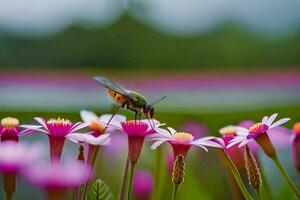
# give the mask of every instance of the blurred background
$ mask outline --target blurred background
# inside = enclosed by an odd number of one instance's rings
[[[218,131],[223,125],[236,124],[245,119],[259,121],[263,116],[278,112],[280,117],[292,117],[286,127],[291,128],[300,117],[300,0],[254,0],[249,2],[233,0],[166,0],[162,1],[122,0],[51,0],[44,1],[30,0],[0,1],[0,117],[11,116],[20,118],[21,123],[34,123],[32,119],[36,115],[47,118],[59,116],[69,118],[74,121],[80,120],[79,111],[84,108],[99,113],[111,112],[112,104],[102,88],[91,78],[96,75],[106,76],[127,87],[142,93],[152,102],[165,94],[168,98],[156,105],[156,118],[172,127],[179,128],[186,123],[202,124],[199,129],[203,135],[218,135]],[[179,199],[222,199],[232,199],[226,174],[216,154],[193,151],[187,163],[187,176],[183,187],[179,191]],[[125,156],[126,140],[117,138],[116,149],[115,161],[111,163],[104,161],[99,166],[99,173],[103,180],[107,182],[117,197]],[[262,155],[266,172],[270,179],[272,192],[275,199],[292,198],[289,189],[269,160]],[[154,167],[151,161],[156,156],[146,145],[140,167],[152,172]],[[280,155],[293,178],[298,179],[290,161],[288,145],[280,151]],[[21,191],[17,194],[20,199],[25,196],[32,198],[31,188],[27,188],[25,193]],[[75,155],[76,146],[68,143],[65,151]],[[24,140],[36,140],[36,137],[47,142],[46,137],[40,136],[29,137]],[[121,111],[129,117],[134,117],[131,113]],[[105,171],[115,169],[114,175]],[[171,184],[168,178],[165,185]],[[103,149],[103,158],[107,156]],[[166,198],[172,193],[166,192]]]

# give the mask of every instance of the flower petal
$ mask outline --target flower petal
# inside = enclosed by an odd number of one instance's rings
[[[81,110],[80,113],[81,119],[82,117],[83,122],[87,123],[91,123],[92,121],[96,121],[98,120],[98,116],[94,113],[90,111],[86,110]]]
[[[241,127],[237,126],[236,129],[236,134],[241,136],[245,136],[249,134],[249,130],[243,127]]]
[[[125,122],[126,121],[126,117],[125,116],[116,114],[112,119],[112,114],[103,114],[105,115],[101,115],[97,123],[101,124],[102,125],[106,126],[110,128],[119,130],[123,130],[122,127],[121,122]],[[110,120],[110,122],[108,121]],[[108,123],[109,122],[109,125]]]
[[[155,142],[151,145],[151,149],[154,150],[163,143],[167,141],[169,139],[162,139],[164,140],[160,140]]]
[[[269,128],[270,129],[281,125],[289,121],[291,119],[289,118],[284,118],[282,119],[281,119],[272,124]]]
[[[160,128],[156,128],[155,130],[157,134],[159,134],[164,137],[172,140],[173,138],[171,134],[168,130]]]
[[[246,140],[242,142],[237,146],[240,148],[247,144],[250,140]]]
[[[42,128],[42,126],[36,125],[20,125],[21,128],[25,128],[26,129],[20,132],[20,136],[22,135],[26,135],[26,134],[34,131],[41,132],[48,134],[49,133],[45,130],[40,128]]]
[[[193,145],[201,148],[207,152],[208,152],[208,149],[204,146],[200,144],[193,144]]]
[[[95,136],[89,134],[75,133],[71,133],[66,136],[68,139],[76,143],[86,143],[94,145],[102,145],[106,143],[110,138],[110,134],[104,134],[97,137],[93,137]]]
[[[174,135],[177,131],[171,127],[167,127],[167,128],[172,135]]]
[[[264,116],[262,120],[262,123],[265,124],[266,124],[266,123],[268,120],[268,116]]]
[[[270,116],[265,124],[270,127],[272,123],[273,123],[276,118],[278,114],[279,113],[275,113]]]
[[[87,123],[83,122],[85,123],[79,122],[74,125],[72,127],[70,131],[70,133],[74,132],[83,128],[87,127],[89,124],[90,123]]]
[[[44,127],[43,128],[47,130],[48,132],[47,123],[46,125],[46,120],[40,117],[35,117],[34,119],[40,124]]]

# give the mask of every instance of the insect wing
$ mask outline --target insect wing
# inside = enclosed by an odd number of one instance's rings
[[[124,88],[110,80],[104,77],[98,76],[93,78],[100,84],[108,89],[112,90],[129,98],[134,101],[137,101],[136,97],[134,97],[131,93],[131,91]]]

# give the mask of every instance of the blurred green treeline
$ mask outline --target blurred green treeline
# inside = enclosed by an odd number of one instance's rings
[[[291,66],[296,66],[300,64],[300,31],[296,34],[292,34],[280,37],[273,37],[262,34],[248,32],[246,28],[233,23],[227,23],[217,28],[202,34],[186,37],[177,37],[159,33],[150,29],[129,17],[125,16],[118,21],[108,27],[91,29],[74,26],[65,31],[53,36],[34,38],[26,38],[19,36],[10,35],[4,32],[0,33],[0,68],[15,67],[80,67],[84,66],[95,67],[140,67],[147,68],[154,67],[158,68],[187,67],[193,68],[230,67],[234,68],[253,67],[251,68],[264,66],[268,67]]]

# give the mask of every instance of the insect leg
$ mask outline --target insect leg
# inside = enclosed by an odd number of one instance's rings
[[[139,117],[139,122],[141,120],[141,116],[142,112],[139,112],[138,119]]]
[[[108,127],[109,124],[117,112],[122,106],[120,105],[118,105],[113,112],[113,113],[111,117],[107,123],[105,128],[103,132],[105,132]]]
[[[135,113],[135,124],[136,124],[138,112],[136,110]]]

